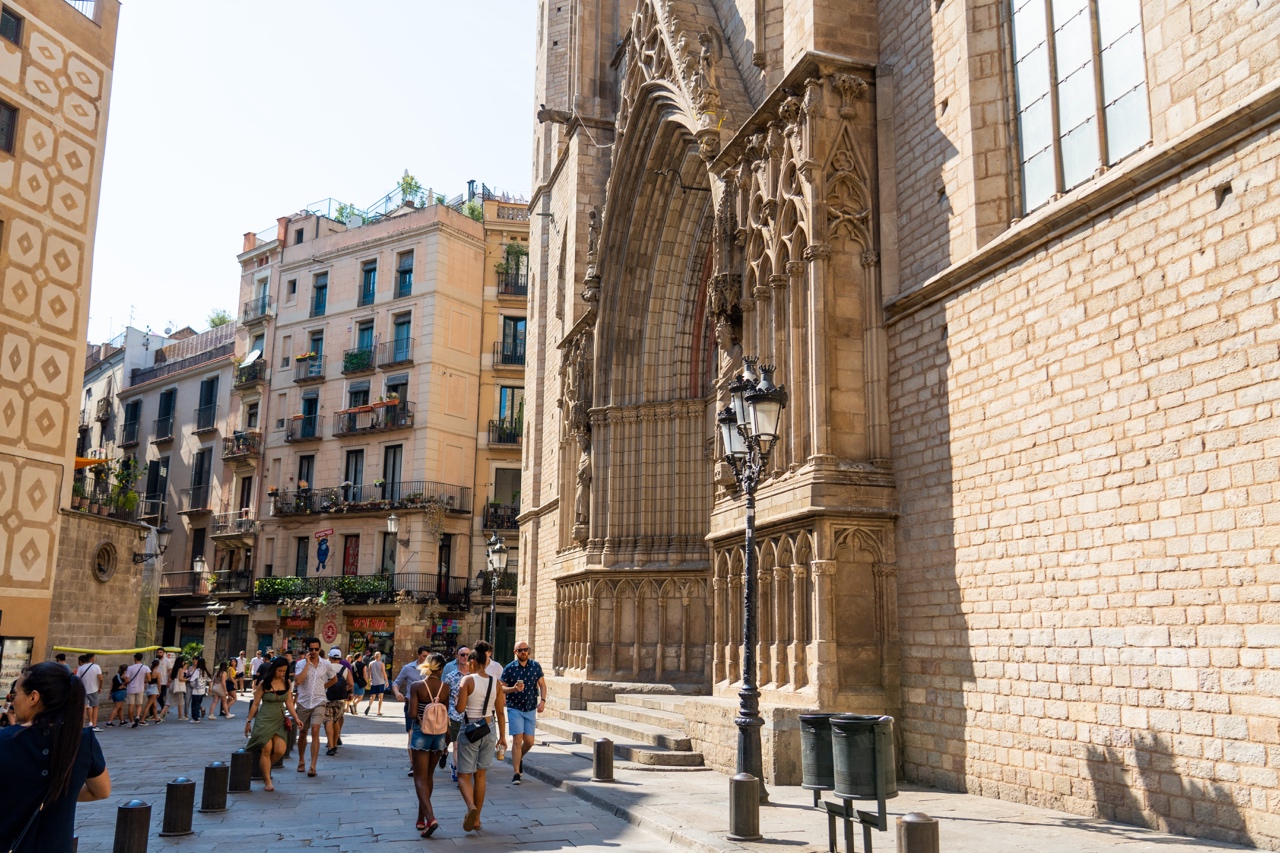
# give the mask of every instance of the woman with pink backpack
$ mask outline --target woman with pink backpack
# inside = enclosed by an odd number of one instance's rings
[[[439,678],[446,662],[440,653],[431,653],[419,668],[424,679],[415,683],[409,693],[409,716],[418,722],[412,733],[410,744],[415,788],[419,804],[416,827],[422,838],[429,838],[439,827],[431,801],[434,785],[434,773],[446,748],[446,735],[449,723],[447,704],[451,689]]]

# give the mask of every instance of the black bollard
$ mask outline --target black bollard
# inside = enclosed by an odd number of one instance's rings
[[[118,807],[113,849],[113,853],[147,853],[151,808],[150,804],[140,800],[134,799]]]
[[[215,761],[205,768],[204,783],[200,813],[212,813],[221,812],[226,810],[229,776],[229,766],[222,762]]]
[[[939,828],[937,820],[921,812],[911,812],[897,819],[897,853],[939,853]]]
[[[163,825],[160,837],[176,836],[192,835],[192,825],[196,785],[194,781],[184,777],[180,777],[167,784]]]
[[[601,738],[594,741],[593,760],[592,782],[614,782],[613,770],[614,744],[610,739]]]
[[[253,759],[251,769],[251,779],[257,781],[262,781],[264,778],[261,769],[260,760],[261,754],[261,750],[255,750],[250,753]]]
[[[758,780],[750,774],[740,773],[730,779],[730,831],[727,838],[734,841],[745,841],[758,840],[762,837],[759,830],[759,819],[760,805]]]
[[[251,788],[250,781],[253,767],[258,756],[258,752],[249,752],[241,748],[231,755],[228,791],[232,793],[241,793],[250,792]]]

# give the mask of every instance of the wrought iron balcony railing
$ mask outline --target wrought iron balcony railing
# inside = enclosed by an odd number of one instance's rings
[[[324,360],[321,356],[302,360],[295,360],[295,372],[294,381],[298,384],[324,381]]]
[[[204,484],[180,490],[179,514],[210,512],[212,504],[211,499],[211,488],[209,484]]]
[[[249,364],[241,367],[237,371],[234,387],[238,389],[255,385],[266,380],[268,371],[266,362],[260,358]]]
[[[392,483],[356,484],[333,487],[277,491],[272,497],[271,512],[274,517],[283,517],[309,514],[386,513],[397,510],[421,509],[433,502],[439,502],[450,512],[466,514],[471,512],[471,488],[429,481],[402,481]]]
[[[344,436],[372,432],[380,432],[406,428],[411,428],[414,424],[414,414],[411,401],[400,401],[395,403],[372,404],[351,409],[336,413],[333,417],[333,436]]]
[[[470,603],[471,589],[467,578],[428,573],[397,573],[343,576],[298,577],[292,576],[260,578],[254,582],[252,598],[255,603],[271,604],[304,598],[314,598],[329,592],[339,593],[345,603],[391,602],[402,595],[409,595],[419,602],[432,600],[465,608]]]
[[[487,530],[514,530],[518,528],[516,520],[520,510],[518,506],[491,503],[484,506],[483,528]]]
[[[241,571],[198,572],[189,571],[166,572],[161,575],[160,596],[179,596],[240,595],[249,593],[253,589],[251,572]]]
[[[287,424],[285,440],[289,443],[317,440],[322,438],[319,415],[301,415],[292,417]]]
[[[522,430],[519,421],[509,419],[489,420],[489,445],[509,445],[516,446],[522,444]]]
[[[527,297],[528,291],[528,273],[516,270],[498,274],[498,291],[499,295]]]
[[[526,360],[525,345],[524,341],[511,342],[495,341],[493,351],[493,362],[495,366],[525,366]]]
[[[496,594],[499,598],[515,596],[517,589],[517,574],[511,570],[498,573],[495,585],[492,573],[485,571],[482,577],[481,594],[486,597],[492,595],[496,588]]]
[[[341,372],[345,375],[357,374],[374,370],[375,362],[375,347],[370,345],[346,350],[343,355],[343,359]]]
[[[260,431],[235,432],[231,437],[223,438],[223,445],[222,458],[227,461],[232,461],[256,457],[260,455],[262,444],[262,436]]]
[[[217,407],[216,403],[196,408],[194,412],[194,428],[193,432],[196,434],[212,431],[216,428]]]
[[[140,425],[138,421],[126,421],[122,427],[120,447],[130,447],[138,444],[139,438]]]
[[[169,441],[173,439],[174,419],[173,415],[161,417],[156,419],[154,423],[154,427],[153,436],[151,440],[153,444]]]
[[[242,309],[241,322],[248,324],[266,318],[270,308],[270,302],[266,295],[245,302]]]
[[[210,526],[211,534],[215,539],[222,537],[239,538],[253,537],[258,533],[259,527],[255,511],[248,509],[242,509],[237,511],[223,512],[215,515]]]
[[[377,360],[379,368],[385,368],[409,364],[413,363],[414,339],[410,338],[400,338],[378,344],[378,356]]]

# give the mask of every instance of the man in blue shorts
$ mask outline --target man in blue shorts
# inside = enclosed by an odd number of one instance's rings
[[[530,646],[525,640],[514,645],[516,658],[503,669],[501,680],[503,684],[518,689],[506,691],[506,699],[509,728],[512,739],[513,784],[521,784],[522,760],[534,746],[535,738],[536,714],[543,711],[545,706],[546,686],[541,665],[530,657]]]

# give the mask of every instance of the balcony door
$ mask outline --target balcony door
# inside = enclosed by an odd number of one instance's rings
[[[304,397],[302,401],[302,416],[300,428],[300,438],[313,438],[317,436],[318,422],[318,397]]]
[[[240,495],[239,508],[242,513],[242,517],[248,517],[248,512],[252,507],[253,485],[253,475],[242,477],[240,481]]]
[[[196,452],[192,467],[192,475],[190,509],[203,509],[209,507],[209,494],[211,461],[212,455],[210,450],[202,449]]]
[[[402,445],[393,445],[385,448],[384,452],[383,473],[384,484],[383,489],[383,496],[385,500],[398,501],[401,497]]]
[[[366,322],[360,324],[357,328],[356,348],[364,353],[372,350],[374,346],[374,326],[372,322]]]
[[[363,500],[362,492],[365,451],[361,449],[347,451],[345,460],[344,473],[343,497],[346,502]]]
[[[309,537],[296,537],[295,575],[298,577],[306,577],[309,557]]]
[[[360,536],[357,534],[353,535],[348,535],[344,537],[343,571],[343,576],[354,576],[358,574],[358,568],[360,545]]]
[[[315,456],[309,454],[298,457],[298,469],[297,482],[299,490],[304,488],[303,483],[307,483],[306,488],[313,488]]]
[[[393,356],[391,360],[398,363],[410,360],[412,347],[410,336],[412,321],[409,315],[395,317],[393,329]]]

